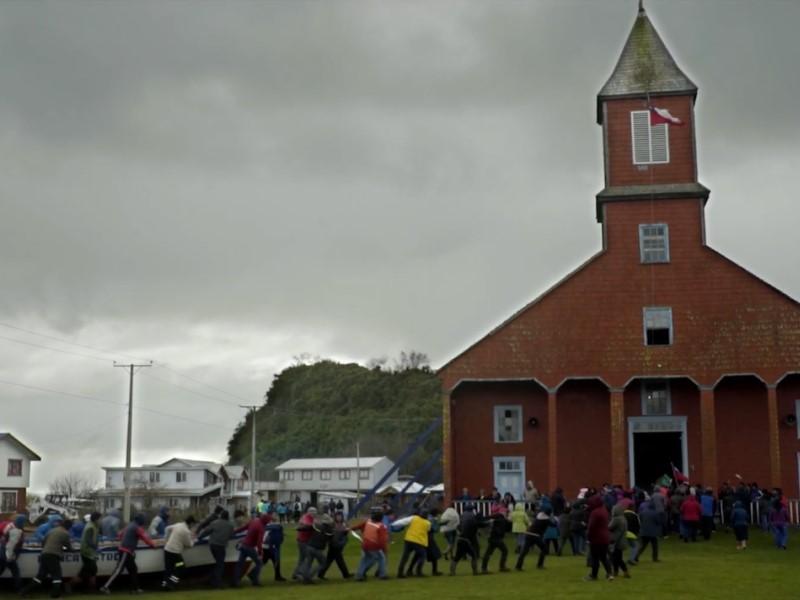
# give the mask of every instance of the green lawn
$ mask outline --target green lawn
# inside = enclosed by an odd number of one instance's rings
[[[475,577],[471,575],[468,563],[460,562],[457,576],[394,579],[402,543],[402,534],[395,534],[389,557],[390,581],[379,581],[373,578],[364,583],[343,580],[334,564],[325,581],[310,586],[291,582],[274,583],[272,569],[267,566],[262,574],[263,588],[252,588],[246,579],[237,591],[212,591],[198,587],[170,593],[171,600],[218,600],[222,597],[261,600],[265,597],[290,600],[339,599],[374,599],[380,596],[399,600],[424,597],[469,599],[476,598],[498,598],[503,600],[528,599],[532,596],[563,598],[619,597],[619,593],[639,598],[683,598],[690,595],[703,600],[715,598],[736,599],[743,598],[800,598],[800,532],[794,528],[790,533],[789,550],[780,552],[771,545],[771,536],[758,531],[751,531],[751,545],[746,551],[736,551],[732,534],[717,533],[712,541],[685,544],[672,537],[661,545],[661,563],[650,563],[649,548],[637,567],[631,568],[632,578],[627,580],[585,582],[581,580],[587,571],[583,557],[549,556],[544,571],[536,570],[536,552],[527,557],[524,572],[499,573]],[[296,550],[290,538],[284,546],[283,576],[290,576],[296,560]],[[346,551],[348,565],[354,571],[358,563],[359,549],[352,537]],[[489,569],[496,571],[499,558],[495,552]],[[115,595],[127,595],[121,585]],[[440,568],[447,571],[447,564],[440,562]],[[510,553],[511,567],[516,556]],[[506,542],[512,547],[510,535]]]

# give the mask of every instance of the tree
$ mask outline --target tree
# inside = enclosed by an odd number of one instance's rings
[[[418,370],[429,371],[429,357],[424,353],[412,350],[407,353],[404,351],[401,352],[399,358],[395,360],[395,370],[397,371]]]
[[[83,498],[90,498],[94,496],[97,488],[96,481],[93,481],[91,477],[82,472],[70,472],[52,480],[49,484],[49,491],[51,495],[60,495],[65,496],[70,499]]]

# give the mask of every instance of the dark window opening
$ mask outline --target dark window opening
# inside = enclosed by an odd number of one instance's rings
[[[670,345],[670,330],[667,328],[663,329],[647,329],[647,345]]]

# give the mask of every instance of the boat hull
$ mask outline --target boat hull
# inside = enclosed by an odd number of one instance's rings
[[[143,574],[160,572],[164,570],[164,551],[161,545],[154,548],[141,544],[136,550],[136,560],[139,573]],[[206,540],[201,540],[182,554],[187,568],[209,567],[215,563]],[[98,552],[97,564],[98,570],[98,577],[106,577],[111,575],[119,557],[116,544],[101,543]],[[31,578],[35,576],[38,570],[41,547],[37,546],[25,546],[18,559],[21,578]],[[62,574],[65,578],[76,577],[81,567],[81,561],[77,542],[72,552],[65,553],[62,562]],[[225,562],[230,563],[236,562],[238,555],[237,545],[239,541],[238,537],[229,541],[226,551]],[[0,578],[7,579],[12,575],[6,569]]]

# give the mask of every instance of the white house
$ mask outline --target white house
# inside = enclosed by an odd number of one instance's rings
[[[30,461],[41,461],[39,456],[10,433],[0,433],[0,514],[5,514],[25,511],[27,490],[30,484]]]
[[[219,501],[225,486],[226,473],[220,464],[215,462],[178,458],[173,458],[159,465],[145,465],[130,468],[131,503],[138,510],[155,508],[163,505],[174,508],[183,509],[195,508],[209,502],[214,503]],[[124,498],[124,467],[102,467],[106,471],[105,488],[98,492],[105,510],[122,507]]]
[[[297,496],[303,501],[316,502],[319,496],[331,492],[353,492],[357,490],[364,492],[368,491],[394,467],[394,463],[384,455],[384,457],[291,459],[277,466],[276,470],[279,476],[277,496],[278,501],[292,500]]]

